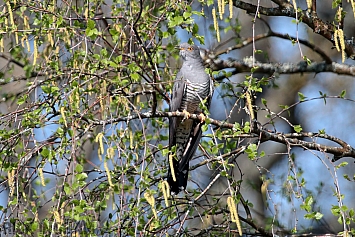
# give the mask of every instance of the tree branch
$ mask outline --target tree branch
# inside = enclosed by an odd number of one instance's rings
[[[334,36],[334,26],[331,24],[323,21],[319,18],[315,12],[310,13],[306,10],[299,14],[298,13],[300,22],[304,23],[313,30],[313,32],[322,36],[334,44],[334,40],[333,34]],[[263,15],[270,16],[285,16],[289,17],[296,18],[296,12],[294,8],[291,4],[287,4],[285,1],[277,0],[279,1],[274,0],[275,3],[279,4],[279,8],[268,8],[260,6],[258,8],[258,12]],[[238,0],[234,0],[234,6],[241,9],[246,10],[247,13],[255,13],[257,9],[257,6],[252,4],[247,3]],[[355,46],[353,40],[345,40],[345,51],[348,57],[354,60],[355,58]]]
[[[273,74],[274,73],[282,74],[309,73],[313,73],[330,72],[335,73],[340,75],[344,75],[355,76],[355,66],[348,65],[344,64],[340,64],[335,62],[329,64],[325,62],[314,62],[309,64],[305,61],[301,61],[296,64],[294,63],[267,63],[255,62],[254,66],[258,68],[253,72]],[[208,61],[210,67],[215,71],[222,70],[228,68],[235,68],[239,73],[246,72],[250,72],[253,66],[252,60],[248,58],[244,58],[243,60],[238,60],[230,58],[223,60],[216,58]]]
[[[269,27],[269,31],[270,32],[257,35],[254,37],[249,37],[245,39],[243,39],[241,43],[235,45],[227,48],[228,49],[221,50],[213,53],[209,52],[205,56],[204,60],[205,60],[209,59],[207,57],[209,53],[211,58],[213,58],[222,54],[227,54],[231,51],[233,50],[242,48],[257,41],[268,38],[269,37],[275,37],[284,39],[289,40],[298,41],[302,44],[308,47],[321,56],[326,62],[326,63],[331,64],[332,62],[331,58],[320,48],[314,44],[313,44],[306,40],[300,39],[298,39],[287,34],[283,34],[272,31]]]
[[[314,133],[310,132],[294,133],[280,133],[272,132],[268,130],[264,129],[260,126],[251,126],[252,129],[251,134],[254,134],[254,137],[261,137],[261,142],[272,141],[293,147],[301,147],[305,149],[320,151],[326,153],[333,154],[334,156],[333,161],[337,161],[343,157],[350,157],[355,158],[355,149],[348,144],[344,141],[340,139],[326,134]],[[138,114],[134,114],[129,116],[106,120],[87,120],[93,125],[105,125],[113,123],[122,122],[128,122],[128,121],[140,118],[169,117],[185,117],[184,113],[178,111],[174,112],[166,112],[156,111],[156,113],[148,112]],[[208,117],[207,123],[223,128],[235,130],[235,125],[224,121],[215,120]],[[341,146],[332,146],[324,145],[317,143],[313,142],[309,142],[302,140],[304,138],[322,138],[336,143]],[[202,121],[202,116],[195,114],[191,114],[190,119]],[[240,136],[245,136],[245,133]],[[235,136],[237,139],[238,135]]]

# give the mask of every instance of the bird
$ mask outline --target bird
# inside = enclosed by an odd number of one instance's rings
[[[213,92],[213,83],[210,76],[206,73],[204,63],[201,57],[199,47],[195,45],[191,45],[187,43],[183,43],[178,46],[180,50],[179,55],[183,62],[181,67],[176,76],[171,95],[170,108],[168,109],[172,112],[180,111],[184,113],[184,117],[169,117],[169,148],[171,152],[174,146],[176,151],[169,154],[169,168],[167,182],[169,183],[171,194],[177,194],[181,191],[186,189],[188,178],[189,162],[196,151],[200,141],[202,134],[201,128],[205,118],[199,105],[203,101],[205,101],[205,106],[209,109],[210,104]],[[196,113],[202,116],[202,121],[198,121],[190,119],[190,113]]]

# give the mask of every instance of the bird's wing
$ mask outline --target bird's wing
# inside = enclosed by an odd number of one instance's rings
[[[179,170],[181,171],[185,169],[189,169],[186,166],[192,158],[196,151],[201,139],[202,133],[202,124],[201,122],[197,120],[193,120],[191,129],[189,138],[188,143],[185,150],[185,154],[182,158],[179,164]],[[210,83],[210,94],[207,99],[206,105],[208,109],[209,109],[213,93],[213,84],[211,80]]]
[[[202,124],[200,121],[188,119],[184,120],[180,117],[173,117],[169,119],[169,147],[171,148],[178,143],[177,136],[181,144],[181,139],[185,139],[187,141],[177,147],[180,151],[178,156],[178,160],[173,159],[173,164],[175,172],[176,181],[173,180],[171,172],[171,169],[169,169],[168,177],[168,181],[170,185],[172,192],[177,194],[182,189],[186,188],[188,178],[189,162],[193,156],[199,144],[202,134],[201,128]],[[179,72],[177,75],[174,85],[172,93],[170,107],[170,111],[182,110],[182,100],[185,95],[186,91],[186,79],[190,78],[183,78],[183,74]],[[207,103],[208,108],[210,103],[210,98],[208,98]],[[180,150],[183,145],[183,151]]]
[[[207,101],[206,106],[209,111],[211,103],[211,102],[213,95],[214,91],[214,87],[213,80],[208,74],[208,76],[210,80],[209,83],[210,81],[210,86],[209,84],[210,89],[210,93],[207,99]]]
[[[170,104],[170,112],[174,112],[181,109],[182,99],[184,95],[185,91],[186,84],[184,80],[182,80],[182,76],[180,72],[176,75],[176,80],[173,87]],[[176,140],[175,136],[177,124],[181,122],[181,118],[176,117],[172,117],[170,118],[169,119],[169,147],[171,147],[175,145],[176,144]]]

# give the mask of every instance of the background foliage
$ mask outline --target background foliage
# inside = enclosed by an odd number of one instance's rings
[[[353,0],[301,1],[274,0],[270,1],[158,1],[89,0],[85,1],[11,1],[0,1],[0,84],[1,88],[0,121],[0,229],[21,236],[60,236],[78,233],[84,236],[146,236],[179,235],[188,236],[259,235],[266,236],[309,233],[342,233],[346,236],[354,233],[354,142],[354,68],[355,48],[353,39],[355,7]],[[180,41],[200,44],[207,69],[214,79],[215,91],[200,147],[192,164],[187,192],[173,197],[168,195],[164,181],[167,174],[168,116],[182,116],[178,113],[168,113],[169,96],[178,66],[178,52],[174,48]]]

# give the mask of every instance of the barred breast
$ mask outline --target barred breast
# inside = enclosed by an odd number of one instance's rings
[[[200,112],[199,106],[198,105],[205,99],[209,96],[211,92],[210,89],[211,88],[210,84],[210,80],[200,84],[198,83],[192,83],[188,81],[187,81],[184,95],[182,99],[182,108],[187,110],[187,112],[192,113],[196,112],[196,111]]]

